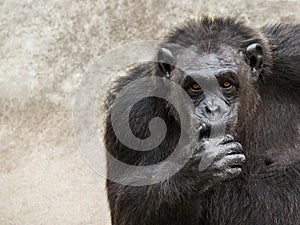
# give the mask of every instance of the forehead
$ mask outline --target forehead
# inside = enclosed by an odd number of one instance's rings
[[[238,51],[234,49],[229,46],[221,46],[218,51],[212,52],[202,53],[197,49],[193,47],[186,49],[183,53],[178,56],[176,66],[182,70],[185,74],[190,75],[197,75],[214,76],[225,71],[237,72],[238,68],[238,65],[241,61],[241,57],[238,53]]]

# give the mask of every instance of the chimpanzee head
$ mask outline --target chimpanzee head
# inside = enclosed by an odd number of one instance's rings
[[[182,28],[175,30],[160,47],[158,54],[158,62],[157,66],[160,75],[165,77],[177,83],[183,88],[193,101],[194,105],[192,113],[200,128],[200,136],[207,135],[217,135],[220,130],[216,127],[227,127],[227,133],[234,135],[237,131],[236,127],[240,127],[243,122],[238,118],[246,118],[250,113],[254,111],[259,100],[259,95],[256,85],[258,79],[260,79],[265,68],[268,64],[268,47],[264,40],[260,38],[254,30],[243,26],[242,24],[230,19],[226,20],[213,19],[206,19],[199,21],[192,21]],[[212,134],[210,127],[214,125],[218,133]]]

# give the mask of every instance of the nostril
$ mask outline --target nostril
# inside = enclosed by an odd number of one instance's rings
[[[211,113],[211,111],[209,107],[207,106],[205,106],[205,109],[207,113]]]
[[[209,113],[218,112],[220,110],[220,106],[218,105],[214,105],[210,106],[206,105],[205,108],[206,112]]]
[[[265,162],[266,165],[269,166],[273,164],[274,162],[274,160],[272,158],[268,157],[266,157],[264,162]]]

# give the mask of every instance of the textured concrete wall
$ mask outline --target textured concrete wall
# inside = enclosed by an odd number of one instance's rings
[[[84,1],[64,0],[36,1],[0,0],[0,131],[0,224],[67,224],[109,224],[109,219],[104,188],[104,181],[86,165],[77,148],[72,126],[72,107],[75,90],[86,70],[96,62],[97,58],[110,49],[132,41],[151,39],[161,39],[170,28],[191,17],[198,17],[204,13],[235,16],[252,26],[257,27],[267,23],[300,21],[300,3],[296,1],[245,1],[233,0],[229,2],[216,0],[206,1],[193,0],[163,1],[156,0],[126,1]]]

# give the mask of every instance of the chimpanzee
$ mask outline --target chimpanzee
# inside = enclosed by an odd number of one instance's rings
[[[300,225],[300,24],[279,24],[256,29],[251,28],[233,18],[215,18],[203,17],[202,19],[192,20],[173,30],[161,44],[153,61],[141,64],[130,71],[127,76],[120,78],[110,92],[106,102],[107,117],[104,141],[108,152],[118,160],[133,166],[146,166],[155,164],[168,158],[179,142],[180,136],[184,135],[178,109],[159,97],[151,96],[136,102],[130,112],[129,123],[132,134],[143,141],[152,135],[149,123],[156,116],[163,120],[167,129],[165,139],[150,151],[138,151],[127,146],[118,139],[111,121],[111,110],[117,96],[125,86],[138,79],[158,77],[176,84],[189,96],[191,101],[181,102],[180,107],[192,117],[188,126],[193,127],[197,137],[181,148],[181,153],[192,148],[191,156],[178,172],[158,182],[145,185],[133,185],[107,179],[107,190],[113,225],[194,225],[198,224],[213,225]],[[213,130],[222,118],[226,118],[225,131]],[[107,160],[108,177],[118,170],[113,169],[113,162]],[[176,96],[171,87],[166,85],[166,92],[176,100]],[[209,163],[201,169],[199,165],[204,161],[209,159]],[[218,85],[209,87],[205,85],[214,80]],[[119,170],[118,174],[126,179],[126,172]],[[159,90],[164,89],[163,84],[159,84]],[[210,154],[214,154],[212,158],[208,158]],[[219,138],[219,142],[212,141]]]

